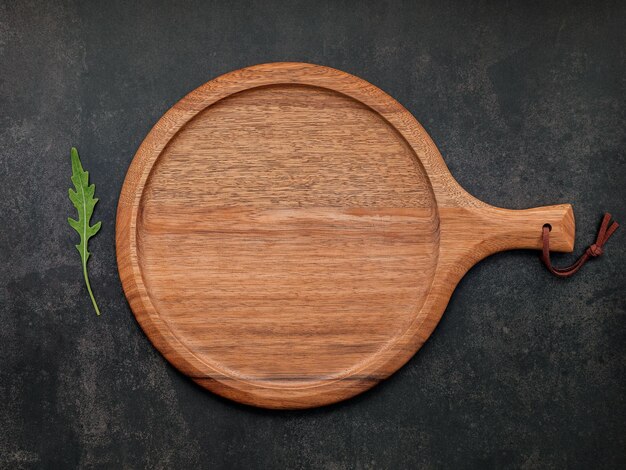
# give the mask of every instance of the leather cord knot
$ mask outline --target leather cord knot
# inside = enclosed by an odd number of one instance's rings
[[[543,248],[542,250],[541,259],[551,273],[559,277],[569,277],[576,273],[590,258],[601,256],[604,252],[603,246],[620,225],[615,221],[609,226],[612,217],[609,213],[605,213],[595,243],[589,246],[584,253],[576,262],[569,266],[564,268],[557,268],[553,266],[550,259],[549,236],[551,229],[549,225],[544,225],[542,233]]]
[[[592,257],[597,257],[603,254],[604,251],[603,251],[602,247],[601,247],[594,243],[595,244],[593,244],[587,248],[587,253]]]

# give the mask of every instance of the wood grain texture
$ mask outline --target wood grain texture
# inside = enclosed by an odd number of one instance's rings
[[[273,63],[238,70],[211,81],[186,96],[163,116],[142,143],[129,169],[119,201],[116,240],[119,271],[130,306],[147,336],[171,363],[201,385],[221,395],[243,403],[270,408],[306,408],[336,402],[366,390],[398,369],[418,350],[436,326],[459,279],[479,260],[500,250],[541,247],[541,226],[552,224],[551,245],[557,251],[573,250],[574,218],[569,204],[513,212],[490,206],[468,195],[451,176],[434,144],[416,120],[401,105],[373,85],[351,75],[326,67],[296,63]]]

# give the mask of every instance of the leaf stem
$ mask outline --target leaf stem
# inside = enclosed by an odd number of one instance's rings
[[[87,288],[92,302],[95,309],[96,313],[99,317],[100,311],[97,304],[92,291],[88,275],[86,263],[83,263],[83,272],[86,285]]]

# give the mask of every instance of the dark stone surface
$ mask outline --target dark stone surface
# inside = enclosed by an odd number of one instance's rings
[[[603,209],[626,223],[625,2],[388,2],[260,2],[175,2],[117,1],[78,3],[1,1],[0,10],[0,467],[209,468],[626,468],[626,229],[619,230],[604,256],[568,282],[552,278],[539,263],[536,252],[510,252],[491,257],[473,269],[459,285],[435,334],[406,367],[374,390],[341,404],[306,412],[276,412],[239,406],[208,393],[177,372],[155,351],[137,325],[123,295],[116,268],[114,245],[114,215],[124,175],[139,143],[159,117],[184,94],[221,73],[260,62],[292,60],[326,64],[362,76],[394,96],[420,120],[437,143],[456,179],[476,197],[510,209],[571,201],[577,218],[577,253],[593,239]],[[65,219],[74,211],[67,197],[70,178],[69,147],[76,144],[97,188],[96,218],[103,221],[102,231],[92,242],[91,278],[104,315],[95,317],[84,287],[73,235]]]

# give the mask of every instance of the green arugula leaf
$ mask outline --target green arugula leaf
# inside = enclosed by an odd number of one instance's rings
[[[80,236],[80,243],[76,247],[81,256],[84,279],[92,302],[97,315],[100,315],[100,311],[95,300],[91,287],[88,275],[87,264],[91,254],[88,250],[88,240],[96,234],[101,229],[101,222],[97,222],[95,225],[91,226],[90,221],[93,211],[98,199],[94,198],[95,190],[95,184],[89,185],[89,173],[84,171],[76,148],[72,147],[71,152],[72,174],[71,180],[76,190],[69,189],[69,198],[78,212],[78,221],[68,217],[69,224]]]

